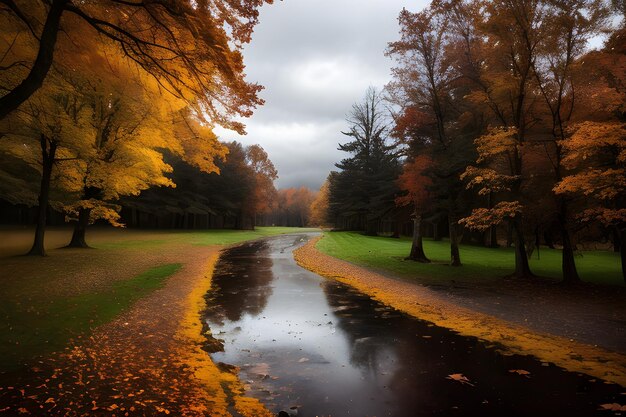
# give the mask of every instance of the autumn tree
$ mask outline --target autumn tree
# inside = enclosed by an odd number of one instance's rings
[[[269,212],[275,199],[276,193],[274,182],[278,177],[278,172],[266,152],[260,145],[256,144],[246,147],[246,160],[248,165],[253,172],[254,184],[249,203],[253,221],[252,228],[256,225],[256,218],[258,214],[263,214]]]
[[[551,135],[542,137],[537,141],[544,150],[552,168],[553,182],[557,183],[563,179],[565,169],[563,165],[564,151],[562,144],[575,109],[580,102],[577,92],[580,88],[580,77],[576,77],[576,66],[583,54],[590,38],[597,35],[605,26],[608,10],[603,1],[595,0],[575,0],[566,2],[544,1],[544,9],[543,24],[546,28],[537,45],[537,55],[533,62],[533,72],[549,118],[547,129]],[[574,260],[574,248],[571,235],[569,200],[565,194],[557,194],[556,199],[556,218],[560,230],[562,245],[562,273],[564,282],[578,282],[579,278]]]
[[[119,226],[119,206],[115,203],[121,196],[138,193],[152,186],[171,186],[175,185],[163,174],[171,171],[171,167],[165,163],[158,149],[171,148],[172,141],[168,144],[172,130],[165,107],[154,104],[164,102],[158,100],[158,93],[136,77],[132,67],[116,59],[115,55],[106,57],[96,53],[84,57],[88,63],[87,68],[83,67],[83,73],[68,75],[69,81],[80,88],[80,92],[74,94],[69,98],[75,105],[88,108],[91,114],[90,123],[92,133],[81,138],[74,148],[76,159],[74,175],[80,178],[80,198],[64,209],[72,219],[76,220],[73,235],[68,247],[88,247],[85,237],[88,224],[102,218],[114,225]],[[97,75],[92,72],[94,68],[100,68]]]
[[[76,2],[69,0],[52,0],[16,1],[11,0],[1,2],[2,47],[1,51],[4,95],[0,98],[0,118],[4,117],[26,100],[41,86],[55,60],[61,37],[71,52],[73,46],[80,47],[84,41],[97,38],[113,42],[121,53],[160,83],[164,90],[195,103],[214,122],[242,131],[243,125],[232,120],[233,115],[249,116],[253,108],[262,102],[256,95],[261,87],[244,81],[241,44],[249,41],[252,30],[258,19],[258,7],[272,0],[215,0],[187,1],[169,0],[154,2],[111,0],[101,0],[89,2]],[[32,51],[26,56],[22,55],[25,50]]]
[[[227,148],[220,144],[210,128],[200,121],[182,100],[169,96],[161,97],[159,83],[138,71],[136,66],[127,62],[114,50],[98,50],[92,49],[70,59],[55,68],[54,86],[41,90],[41,95],[48,100],[37,107],[38,112],[56,112],[54,105],[61,108],[68,119],[64,125],[76,124],[73,137],[64,139],[63,146],[71,156],[64,159],[61,182],[70,183],[75,196],[65,199],[63,209],[76,223],[69,247],[87,247],[85,236],[87,225],[101,218],[119,227],[119,198],[128,195],[135,195],[153,186],[175,186],[166,175],[172,168],[164,162],[162,153],[166,151],[179,155],[204,172],[216,172],[215,159],[224,157]],[[31,135],[37,136],[41,123],[32,117],[22,123],[31,125]],[[48,153],[54,154],[59,140],[54,139],[48,147]],[[45,180],[49,185],[49,175],[44,175]],[[51,158],[44,153],[44,162]],[[42,187],[42,193],[46,194],[46,187]],[[34,104],[27,101],[32,109]]]
[[[389,44],[386,54],[395,59],[397,65],[393,70],[394,79],[387,87],[392,102],[401,108],[400,114],[396,117],[395,138],[408,145],[409,157],[413,158],[426,152],[436,161],[432,166],[432,178],[437,184],[434,188],[438,190],[435,199],[448,220],[451,265],[460,266],[458,220],[464,209],[462,201],[463,190],[458,177],[467,163],[470,147],[465,124],[458,122],[464,111],[457,98],[465,95],[459,88],[458,64],[451,52],[452,48],[448,16],[431,6],[415,14],[405,9],[399,15],[400,31],[400,40]]]
[[[307,187],[294,187],[278,189],[272,209],[264,218],[265,224],[270,225],[293,227],[304,227],[311,224],[311,205],[315,197],[315,193]]]
[[[327,225],[329,222],[329,216],[328,212],[329,208],[329,179],[327,178],[317,193],[310,205],[310,224],[319,227]]]
[[[625,243],[626,214],[625,187],[626,123],[626,56],[625,27],[623,22],[622,26],[613,33],[602,50],[587,52],[580,61],[577,70],[589,78],[578,89],[579,104],[563,140],[559,142],[564,154],[562,161],[564,172],[563,179],[553,188],[557,195],[577,199],[584,204],[575,219],[582,224],[600,224],[615,233],[614,246],[621,253],[622,271],[626,280],[626,247]]]
[[[72,98],[75,93],[74,87],[57,78],[54,85],[47,85],[34,94],[21,110],[2,120],[2,130],[7,139],[0,142],[4,154],[13,155],[40,172],[39,186],[37,190],[38,211],[33,245],[28,254],[45,256],[44,240],[47,216],[50,200],[51,188],[54,172],[67,167],[60,165],[63,161],[76,159],[74,151],[81,139],[93,132],[88,122],[91,114],[89,109],[76,103]],[[78,191],[76,185],[77,178],[70,175],[62,175],[60,188],[69,193]]]
[[[433,162],[431,158],[425,155],[419,155],[412,160],[405,163],[402,173],[398,179],[399,188],[406,194],[396,198],[396,204],[403,206],[411,205],[413,209],[413,234],[411,250],[408,259],[428,263],[430,261],[424,252],[422,239],[423,235],[421,231],[422,216],[430,207],[432,203],[431,196],[431,189],[433,182],[428,173],[432,171],[433,166]]]
[[[63,96],[61,106],[70,119],[79,112],[71,108],[91,108],[94,135],[76,135],[68,159],[78,161],[73,168],[82,174],[64,172],[66,182],[82,178],[82,199],[68,210],[79,219],[72,244],[84,247],[84,225],[97,213],[115,223],[114,205],[107,203],[127,193],[135,193],[150,186],[172,184],[163,174],[170,168],[162,160],[157,148],[188,154],[187,144],[171,139],[174,135],[161,135],[172,117],[160,114],[161,126],[149,133],[146,127],[147,114],[155,110],[164,101],[179,100],[191,108],[187,111],[202,124],[219,123],[242,133],[243,125],[232,120],[233,115],[249,116],[253,108],[262,102],[256,95],[260,87],[244,82],[240,45],[247,41],[257,17],[256,9],[263,1],[245,1],[128,3],[111,0],[76,4],[70,1],[34,2],[2,2],[3,30],[1,34],[4,45],[2,70],[5,94],[0,100],[0,114],[4,117],[38,90],[55,61],[55,71],[80,79],[89,79],[92,74],[81,62],[90,52],[105,50],[105,58],[98,63],[104,74],[124,66],[135,75],[127,80],[127,95],[102,96],[99,105],[97,95],[87,98],[84,93]],[[57,128],[54,133],[40,136],[43,167],[39,224],[34,247],[43,254],[43,229],[51,174],[62,136]],[[118,102],[147,86],[158,94],[150,98],[151,108],[137,106],[133,115],[124,112]],[[213,149],[201,157],[195,156],[196,162],[211,169],[212,157],[224,153],[208,126],[203,126],[202,145],[196,149]],[[116,140],[123,136],[148,138],[141,144]],[[34,106],[29,106],[30,122],[35,120]],[[55,105],[48,103],[50,109],[39,108],[37,112],[49,112]],[[51,98],[58,99],[60,94],[45,92]],[[59,42],[56,35],[60,30],[65,34]],[[101,81],[100,87],[107,83],[97,77],[90,78]],[[116,160],[118,166],[106,166]],[[112,150],[114,144],[125,143]],[[178,109],[169,109],[174,115]]]
[[[574,195],[583,196],[593,202],[579,216],[579,220],[585,223],[596,221],[608,228],[616,230],[619,235],[621,243],[620,251],[623,275],[626,280],[626,205],[626,122],[608,121],[606,122],[583,122],[571,127],[574,133],[566,140],[562,142],[566,155],[563,161],[564,165],[577,171],[564,177],[555,188],[556,195]]]
[[[488,231],[491,244],[496,244],[496,225],[508,224],[516,255],[515,277],[531,276],[528,259],[542,228],[557,223],[563,245],[563,279],[574,283],[578,278],[574,261],[572,235],[575,229],[572,205],[581,206],[581,192],[570,189],[567,193],[558,186],[556,195],[550,191],[557,184],[568,184],[562,179],[577,173],[581,166],[592,166],[596,158],[576,164],[567,143],[576,130],[569,127],[588,121],[606,123],[605,128],[624,122],[624,91],[623,36],[612,35],[603,53],[586,52],[587,42],[605,29],[609,21],[608,2],[589,0],[558,1],[546,0],[516,0],[497,2],[474,0],[434,0],[429,7],[415,14],[404,9],[400,14],[400,40],[389,44],[387,52],[398,64],[393,70],[394,79],[387,87],[390,100],[398,109],[392,134],[405,148],[408,157],[430,154],[434,163],[427,173],[433,182],[433,206],[447,211],[452,233],[461,213],[460,223],[470,229]],[[478,196],[472,204],[463,189],[474,190]],[[621,2],[613,2],[616,13],[623,13]],[[619,166],[616,158],[604,168]],[[455,264],[454,243],[450,249]],[[475,207],[467,216],[469,206]]]
[[[534,67],[538,54],[538,45],[545,34],[546,26],[542,24],[546,12],[540,0],[513,0],[505,2],[489,2],[481,3],[484,13],[475,24],[478,34],[480,57],[473,76],[477,89],[468,98],[490,110],[492,128],[477,140],[478,161],[486,163],[485,169],[489,169],[489,176],[481,175],[476,167],[469,167],[464,176],[472,185],[471,175],[476,172],[477,178],[484,185],[488,179],[493,180],[493,185],[479,188],[484,192],[492,192],[502,186],[507,192],[500,201],[489,208],[479,208],[462,221],[467,227],[481,229],[486,226],[485,219],[491,219],[494,225],[504,221],[509,222],[515,238],[515,277],[531,277],[526,248],[522,192],[525,188],[524,163],[524,151],[528,141],[528,130],[536,122],[533,110],[537,102],[532,98],[535,86]],[[497,159],[505,158],[505,162],[490,160],[491,156]]]
[[[57,67],[69,83],[78,87],[80,92],[71,97],[72,101],[91,110],[90,122],[93,134],[82,138],[75,147],[76,159],[76,176],[80,177],[81,191],[79,199],[64,208],[70,217],[76,220],[70,247],[87,247],[85,236],[87,225],[101,219],[119,227],[119,199],[127,195],[136,195],[152,186],[176,186],[166,175],[173,169],[162,159],[165,151],[178,155],[201,171],[209,173],[219,171],[214,161],[225,156],[226,148],[220,144],[210,128],[198,118],[185,102],[170,95],[163,96],[156,81],[137,70],[137,66],[124,60],[122,55],[110,46],[99,50],[91,49]]]

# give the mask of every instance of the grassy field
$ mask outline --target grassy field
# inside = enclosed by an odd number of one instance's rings
[[[32,237],[32,229],[0,229],[0,284],[3,288],[0,297],[0,372],[16,370],[23,364],[31,364],[35,358],[63,348],[71,338],[88,336],[93,328],[109,321],[130,307],[138,300],[165,285],[167,279],[184,266],[186,256],[193,256],[193,249],[200,250],[202,246],[231,244],[268,236],[317,229],[275,228],[258,228],[254,231],[219,230],[198,232],[139,231],[108,228],[89,230],[88,241],[95,249],[59,249],[69,241],[71,229],[53,229],[47,232],[46,243],[49,256],[43,258],[19,256],[28,250]]]
[[[514,250],[510,248],[493,249],[474,246],[461,246],[460,250],[463,266],[459,268],[449,267],[449,243],[445,241],[424,240],[425,252],[433,263],[425,264],[404,260],[410,250],[411,242],[408,238],[397,239],[382,237],[371,237],[351,232],[327,232],[317,245],[318,249],[327,254],[360,265],[414,279],[426,284],[447,284],[452,280],[459,282],[487,282],[496,280],[512,272],[514,264]],[[581,280],[600,284],[624,286],[622,275],[619,254],[606,251],[586,251],[577,253],[576,262]],[[539,253],[539,260],[536,251],[530,262],[532,270],[536,275],[560,281],[561,261],[561,251],[541,247]]]
[[[167,278],[180,269],[181,264],[168,264],[152,268],[130,279],[113,282],[109,288],[95,292],[88,292],[68,297],[29,297],[26,301],[11,296],[11,294],[3,294],[0,313],[5,321],[0,326],[0,370],[9,370],[20,367],[20,364],[45,353],[62,349],[70,339],[88,335],[91,329],[109,321],[142,297],[163,286]]]
[[[100,249],[151,249],[167,243],[178,242],[184,242],[201,245],[226,245],[269,236],[295,232],[319,231],[319,229],[280,227],[257,227],[254,231],[248,230],[171,231],[165,230],[140,230],[105,227],[100,228],[95,227],[87,232],[87,241],[90,246]],[[21,255],[28,252],[32,244],[34,228],[0,228],[0,258],[17,255]],[[72,235],[72,228],[50,228],[46,232],[45,246],[47,250],[61,248],[68,244]]]

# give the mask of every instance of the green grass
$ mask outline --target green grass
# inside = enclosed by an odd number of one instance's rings
[[[387,271],[400,276],[415,279],[426,284],[447,284],[452,280],[459,282],[485,282],[494,281],[512,272],[514,264],[514,250],[510,248],[493,249],[475,246],[461,246],[460,250],[463,266],[459,268],[449,267],[450,250],[448,241],[424,240],[425,252],[434,263],[426,264],[403,260],[409,254],[411,242],[408,238],[396,239],[381,237],[371,237],[351,232],[327,232],[317,246],[321,251],[335,257],[376,270]],[[609,285],[624,285],[618,253],[603,251],[586,251],[577,254],[576,261],[578,272],[583,281]],[[561,278],[561,251],[544,248],[540,248],[539,260],[535,251],[530,262],[531,268],[536,275],[556,280]]]
[[[94,327],[108,322],[141,298],[164,285],[167,278],[178,271],[183,265],[176,263],[154,267],[128,280],[115,282],[108,288],[98,292],[81,294],[73,297],[52,298],[41,304],[34,304],[24,300],[3,300],[0,310],[0,315],[10,319],[0,324],[0,370],[9,371],[19,368],[23,362],[31,360],[46,353],[62,349],[70,339],[89,334]]]

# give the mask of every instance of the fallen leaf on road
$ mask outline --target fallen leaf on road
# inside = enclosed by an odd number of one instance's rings
[[[519,375],[525,376],[525,377],[529,378],[530,372],[522,369],[513,369],[508,371],[511,373],[515,373]]]
[[[462,374],[458,373],[459,374],[452,374],[447,376],[446,379],[448,379],[456,381],[467,385],[474,386],[474,384],[470,382],[470,380]]]
[[[600,407],[601,410],[620,411],[626,411],[626,406],[621,405],[617,403],[612,403],[610,404],[601,404]]]

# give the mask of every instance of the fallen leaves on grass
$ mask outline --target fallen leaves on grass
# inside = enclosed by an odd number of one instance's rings
[[[258,401],[244,397],[243,387],[234,373],[220,371],[201,347],[206,340],[202,334],[201,312],[205,307],[204,297],[211,285],[211,274],[218,255],[217,250],[200,247],[182,250],[187,260],[183,268],[169,279],[165,287],[140,300],[128,311],[113,321],[96,329],[91,337],[79,339],[64,351],[47,360],[23,378],[14,390],[0,390],[0,409],[10,414],[93,416],[95,412],[110,415],[174,415],[184,417],[211,415],[217,417],[230,416],[229,407],[234,406],[242,415],[260,417],[271,415]]]

